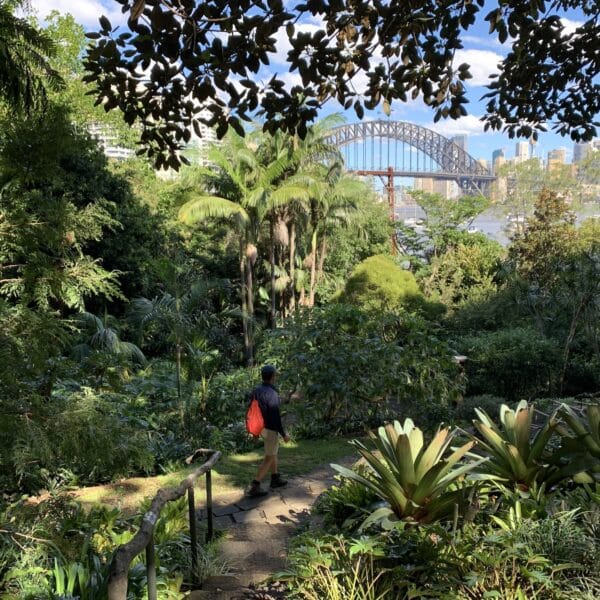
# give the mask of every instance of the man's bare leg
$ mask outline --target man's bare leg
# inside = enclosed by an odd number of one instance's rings
[[[265,456],[258,470],[255,480],[261,482],[270,470],[272,473],[276,472],[277,462],[277,456]],[[272,466],[274,461],[275,467]],[[275,468],[275,471],[272,469]]]

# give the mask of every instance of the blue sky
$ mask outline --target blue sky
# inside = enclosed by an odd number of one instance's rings
[[[457,62],[469,62],[473,78],[467,82],[470,102],[467,106],[468,116],[457,121],[448,120],[433,124],[433,112],[419,101],[404,104],[399,102],[393,104],[390,119],[408,121],[432,128],[444,135],[464,133],[469,135],[469,152],[475,157],[490,160],[493,150],[504,147],[507,157],[514,156],[515,141],[500,133],[484,133],[479,117],[484,113],[484,103],[479,100],[486,91],[484,86],[490,73],[507,50],[488,34],[487,23],[481,21],[473,26],[465,38],[465,48],[458,53]],[[30,0],[41,19],[52,10],[70,13],[87,28],[96,28],[100,14],[107,15],[113,25],[122,24],[126,21],[117,3],[112,0]],[[571,157],[573,144],[569,138],[549,133],[540,135],[539,141],[534,151],[536,155],[545,157],[551,148],[567,147],[567,161]],[[271,67],[264,75],[265,80],[275,71],[291,84],[299,80],[296,75],[287,70],[285,44],[273,57]],[[576,10],[565,14],[565,26],[572,29],[583,20],[583,15]],[[387,118],[381,110],[366,111],[365,119]],[[331,101],[323,110],[323,116],[332,112],[339,112],[340,106]],[[319,23],[308,19],[299,26],[308,30],[319,27]],[[349,111],[348,118],[350,122],[357,120],[354,113]],[[292,6],[298,2],[294,0],[288,0],[287,4]],[[285,37],[282,31],[281,40]]]

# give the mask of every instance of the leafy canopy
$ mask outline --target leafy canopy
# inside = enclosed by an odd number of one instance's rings
[[[295,5],[277,0],[211,0],[199,3],[193,0],[115,0],[129,17],[128,31],[118,32],[104,15],[100,20],[100,30],[87,35],[98,42],[88,52],[86,60],[87,81],[95,83],[98,100],[108,110],[119,108],[128,123],[139,122],[143,127],[142,140],[158,166],[178,167],[177,147],[190,140],[192,126],[198,130],[203,105],[212,114],[207,120],[223,137],[229,125],[242,134],[242,122],[258,110],[265,116],[265,129],[272,132],[279,128],[305,135],[307,124],[316,118],[319,108],[332,97],[347,109],[353,107],[358,117],[381,104],[388,113],[392,101],[421,98],[435,112],[434,119],[467,115],[465,82],[472,77],[467,63],[456,64],[455,54],[477,21],[488,21],[490,37],[512,48],[498,66],[498,75],[489,81],[485,129],[504,130],[511,136],[531,137],[551,123],[553,129],[576,140],[590,139],[595,136],[600,106],[597,42],[600,32],[598,3],[579,0],[536,1],[504,0],[485,4],[484,0],[413,0],[409,2],[384,2],[380,0],[309,0]],[[262,87],[255,77],[283,45],[290,47],[286,57],[291,71],[300,74],[301,85],[287,87],[281,75],[275,75]],[[582,13],[583,23],[570,33],[561,17],[574,8]],[[310,32],[300,24],[306,19],[324,23]],[[359,73],[367,76],[365,90],[356,85]]]

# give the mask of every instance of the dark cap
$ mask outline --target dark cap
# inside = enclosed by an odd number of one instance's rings
[[[275,366],[269,364],[265,365],[261,368],[261,375],[263,380],[270,380],[277,372],[277,370]]]

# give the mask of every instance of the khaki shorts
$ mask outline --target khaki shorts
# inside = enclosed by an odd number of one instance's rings
[[[265,456],[277,456],[278,452],[279,444],[279,436],[278,432],[264,428],[260,434],[264,441],[264,448]]]

